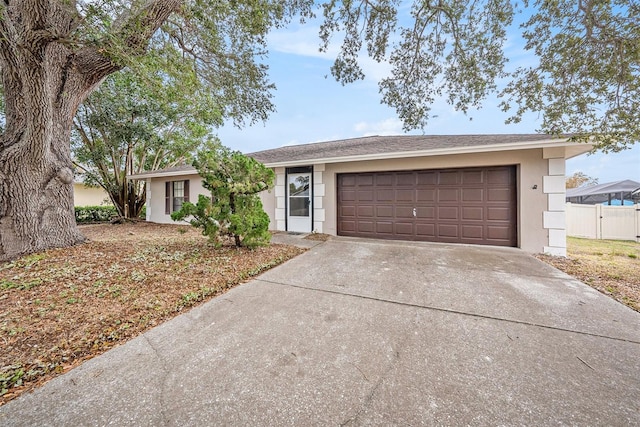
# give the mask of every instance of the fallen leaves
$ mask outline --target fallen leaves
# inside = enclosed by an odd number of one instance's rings
[[[571,237],[567,239],[568,245],[568,258],[539,255],[538,258],[559,269],[635,310],[640,312],[640,243],[623,241],[579,239]]]
[[[82,362],[132,338],[189,308],[224,292],[234,286],[301,253],[302,249],[281,244],[252,250],[236,248],[230,245],[215,250],[195,229],[185,226],[134,223],[118,225],[107,224],[82,227],[90,242],[79,246],[30,255],[9,263],[0,263],[0,405],[5,402]]]

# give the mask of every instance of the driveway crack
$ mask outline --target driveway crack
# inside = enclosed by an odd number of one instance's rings
[[[325,289],[308,286],[303,286],[267,280],[258,277],[254,280],[266,283],[295,288],[358,298],[403,306],[436,311],[484,319],[493,320],[541,328],[563,332],[567,332],[582,335],[635,344],[640,345],[640,340],[630,339],[570,329],[556,326],[552,326],[539,323],[518,320],[457,310],[427,305],[404,302],[390,299],[364,295],[339,290]]]
[[[170,425],[169,420],[165,411],[167,401],[165,397],[166,384],[169,371],[168,365],[162,356],[159,350],[149,338],[146,334],[141,334],[147,344],[152,350],[155,357],[158,361],[161,367],[162,375],[160,382],[162,383],[162,387],[156,391],[159,395],[161,402],[159,406],[160,419],[161,419],[163,425]]]
[[[401,341],[393,352],[392,358],[387,367],[366,396],[363,402],[355,414],[340,424],[341,427],[349,426],[355,424],[363,413],[370,405],[378,390],[382,384],[387,378],[389,374],[396,366],[401,357],[401,351],[406,348],[406,344],[409,339],[410,334],[406,333]],[[356,366],[356,368],[360,371],[367,381],[369,381],[362,371]]]

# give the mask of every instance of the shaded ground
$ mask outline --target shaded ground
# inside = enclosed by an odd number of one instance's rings
[[[568,245],[568,258],[538,255],[538,258],[548,263],[635,310],[640,312],[640,243],[629,241],[601,240],[582,239],[569,237],[567,241]]]
[[[27,256],[10,263],[0,263],[0,405],[43,382],[70,369],[76,365],[132,338],[181,312],[299,254],[304,250],[295,247],[279,245],[250,250],[226,246],[215,251],[197,230],[185,226],[139,223],[122,225],[94,225],[81,227],[90,241],[84,245]]]

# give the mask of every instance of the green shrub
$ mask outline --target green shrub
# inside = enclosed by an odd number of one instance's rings
[[[187,220],[191,225],[200,229],[217,246],[221,245],[225,236],[231,236],[235,241],[235,245],[252,248],[268,245],[271,237],[268,231],[270,217],[265,213],[258,193],[272,187],[275,176],[273,171],[254,159],[217,144],[198,152],[194,165],[203,179],[203,187],[210,191],[210,197],[200,195],[197,204],[185,202],[180,210],[171,214],[174,221]]]
[[[77,223],[84,223],[107,222],[113,218],[118,216],[117,209],[113,206],[83,206],[79,207],[75,207],[75,218]]]

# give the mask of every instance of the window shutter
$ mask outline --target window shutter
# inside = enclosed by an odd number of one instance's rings
[[[185,202],[189,202],[189,180],[185,180],[184,183],[184,200]]]
[[[165,214],[170,214],[171,212],[171,183],[172,182],[168,181],[165,184]]]

